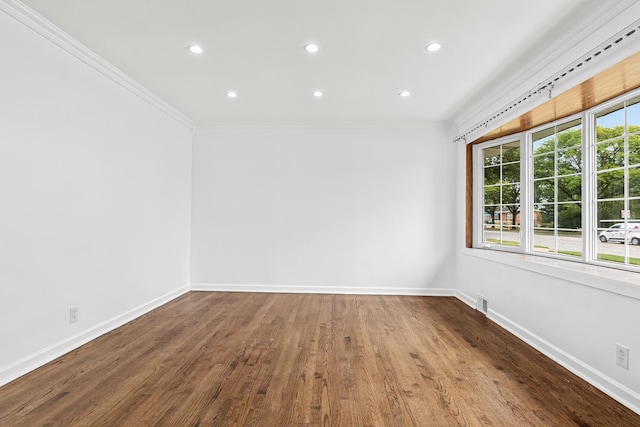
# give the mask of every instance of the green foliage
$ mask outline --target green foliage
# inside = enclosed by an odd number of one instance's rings
[[[539,139],[534,142],[533,165],[533,175],[535,180],[533,186],[535,208],[539,214],[540,226],[554,228],[557,222],[559,228],[581,229],[582,173],[582,130],[579,125],[553,134],[553,128],[538,133]],[[597,182],[596,188],[598,200],[621,199],[625,193],[625,161],[630,167],[637,164],[638,168],[629,169],[629,193],[631,197],[640,197],[640,126],[628,126],[628,156],[625,155],[624,125],[609,128],[598,126],[596,130],[598,144],[596,148]],[[501,205],[508,210],[515,219],[520,209],[520,149],[514,144],[507,144],[486,151],[484,164],[492,166],[485,168],[485,212],[493,219]],[[598,220],[608,220],[619,219],[621,211],[624,207],[617,201],[598,203]],[[640,211],[630,206],[633,217],[640,217]],[[555,211],[555,202],[560,202],[559,208]]]
[[[617,126],[613,128],[606,128],[599,126],[596,129],[598,145],[597,144],[596,162],[597,170],[602,170],[616,168],[624,166],[624,138],[615,138],[623,133],[623,126]]]
[[[629,165],[636,165],[640,164],[640,134],[639,134],[629,136],[628,140],[629,146]],[[630,127],[630,130],[634,128],[636,132],[640,131],[640,127]]]
[[[566,229],[582,229],[582,213],[581,204],[577,203],[570,203],[568,204],[564,204],[559,206],[558,211],[558,227]]]
[[[578,202],[582,200],[582,130],[576,127],[548,136],[534,144],[535,148],[533,161],[535,182],[534,183],[534,202],[541,218],[541,226],[553,228],[555,221],[555,214],[553,202]],[[558,226],[564,228],[581,228],[581,216],[579,205],[572,205],[567,209],[561,209],[558,213]]]
[[[582,256],[582,252],[576,251],[568,251],[560,250],[559,249],[558,254],[562,254],[571,256],[580,257]]]
[[[519,211],[520,197],[520,150],[519,143],[509,143],[501,146],[486,149],[484,153],[484,196],[485,212],[489,217],[489,223],[493,223],[496,214],[499,210],[501,206],[509,211],[514,219]]]
[[[520,245],[520,243],[516,241],[512,241],[506,240],[501,241],[498,239],[489,238],[484,241],[488,243],[493,243],[500,244],[508,246],[515,246],[519,247]]]
[[[573,174],[582,172],[582,129],[573,129],[562,132],[557,135],[558,175],[562,175]]]
[[[625,196],[625,164],[631,166],[640,164],[640,142],[640,126],[629,126],[628,133],[637,133],[627,138],[628,147],[627,156],[625,156],[625,140],[622,136],[624,132],[624,126],[617,126],[610,128],[598,126],[597,131],[596,163],[597,167],[597,199],[619,199]],[[620,212],[624,207],[623,203],[618,201],[598,203],[598,220],[611,220],[620,218]],[[629,169],[629,195],[634,196],[640,196],[640,173],[635,169]],[[640,212],[636,209],[631,209],[632,217],[640,217]]]

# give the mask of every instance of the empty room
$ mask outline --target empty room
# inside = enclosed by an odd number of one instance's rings
[[[640,426],[640,0],[445,1],[159,0],[0,0],[0,426]]]

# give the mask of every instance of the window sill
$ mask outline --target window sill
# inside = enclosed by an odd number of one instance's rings
[[[607,267],[540,256],[484,249],[465,248],[463,254],[510,266],[544,275],[569,281],[573,283],[640,300],[640,273],[616,269]]]

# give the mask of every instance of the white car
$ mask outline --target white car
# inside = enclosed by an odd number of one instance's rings
[[[640,245],[640,222],[632,221],[633,222],[619,223],[613,225],[599,234],[599,238],[601,242],[617,242],[622,243],[626,242],[636,245]]]

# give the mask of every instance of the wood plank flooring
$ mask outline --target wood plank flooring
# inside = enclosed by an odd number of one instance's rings
[[[453,298],[423,297],[191,292],[0,388],[0,426],[466,426],[640,426],[640,416],[625,408]]]

